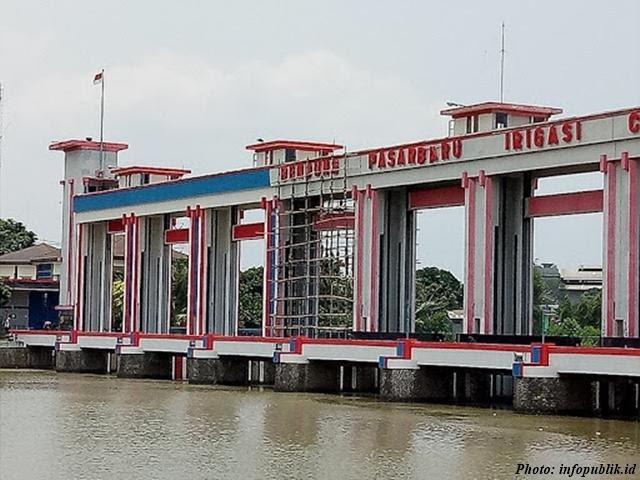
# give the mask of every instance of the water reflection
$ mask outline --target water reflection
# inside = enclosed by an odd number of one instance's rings
[[[4,479],[57,478],[257,479],[308,478],[351,479],[374,478],[513,478],[516,463],[553,464],[636,461],[640,445],[640,423],[593,419],[522,416],[506,410],[383,403],[370,398],[274,393],[270,391],[186,385],[168,382],[118,379],[104,376],[69,375],[29,371],[0,371],[0,477]]]

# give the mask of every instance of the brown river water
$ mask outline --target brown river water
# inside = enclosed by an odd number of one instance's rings
[[[640,422],[564,417],[528,416],[504,410],[421,404],[391,404],[369,397],[276,393],[270,390],[191,385],[166,381],[125,380],[112,377],[33,371],[0,370],[0,479],[393,479],[397,478],[452,479],[570,478],[566,475],[515,475],[518,463],[551,466],[606,463],[640,463]],[[640,478],[640,473],[631,475],[606,478]]]

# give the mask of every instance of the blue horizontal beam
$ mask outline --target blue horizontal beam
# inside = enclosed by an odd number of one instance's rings
[[[267,187],[270,185],[269,169],[261,168],[192,178],[131,188],[118,189],[78,196],[74,197],[74,212],[83,212],[130,206],[134,205],[161,202],[193,197]]]

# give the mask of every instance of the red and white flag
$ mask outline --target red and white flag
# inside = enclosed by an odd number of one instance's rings
[[[100,72],[95,75],[93,82],[94,85],[102,83],[103,79],[103,72]]]

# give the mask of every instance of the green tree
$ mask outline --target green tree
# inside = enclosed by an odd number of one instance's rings
[[[543,313],[542,308],[543,305],[547,305],[551,303],[550,290],[542,276],[542,270],[540,266],[534,264],[533,269],[533,329],[534,333],[540,334],[542,330]]]
[[[438,311],[456,309],[462,308],[463,302],[463,285],[452,273],[446,270],[435,267],[424,267],[416,271],[416,282],[415,286],[416,304],[416,317],[424,316],[428,317]]]
[[[447,340],[452,340],[454,336],[453,327],[452,323],[448,316],[446,311],[441,310],[434,313],[430,316],[421,320],[416,326],[419,333],[431,333],[444,335]]]
[[[172,262],[172,269],[171,273],[172,277],[172,299],[171,322],[171,326],[184,326],[186,321],[187,303],[188,281],[188,256],[174,256]]]
[[[550,336],[566,336],[577,337],[581,336],[582,331],[582,327],[575,319],[571,318],[565,318],[557,322],[553,322],[549,327],[548,334]]]
[[[321,259],[320,264],[320,280],[319,284],[318,321],[319,326],[326,326],[342,328],[351,328],[353,320],[353,279],[347,270],[344,260],[334,255],[329,255]]]
[[[2,255],[23,249],[33,245],[37,238],[36,234],[28,229],[20,222],[10,219],[0,219],[0,255]],[[11,291],[7,285],[0,280],[0,306],[7,305],[11,297]]]
[[[1,280],[0,281],[0,307],[4,306],[8,304],[11,297],[11,291],[7,285]]]
[[[112,295],[112,331],[121,331],[122,327],[123,314],[124,286],[124,282],[121,278],[113,280]]]
[[[415,302],[416,332],[421,333],[437,333],[449,336],[453,334],[453,327],[447,315],[447,310],[461,309],[463,305],[463,285],[455,276],[448,271],[434,267],[425,267],[416,271]]]
[[[263,308],[263,267],[252,267],[240,273],[239,284],[239,324],[245,328],[257,328],[261,327]]]
[[[32,246],[38,238],[35,233],[29,230],[20,222],[10,219],[0,219],[0,255],[20,250]]]
[[[602,295],[600,289],[594,289],[583,293],[578,304],[574,308],[574,316],[582,326],[590,326],[599,330],[601,325],[602,311]]]

